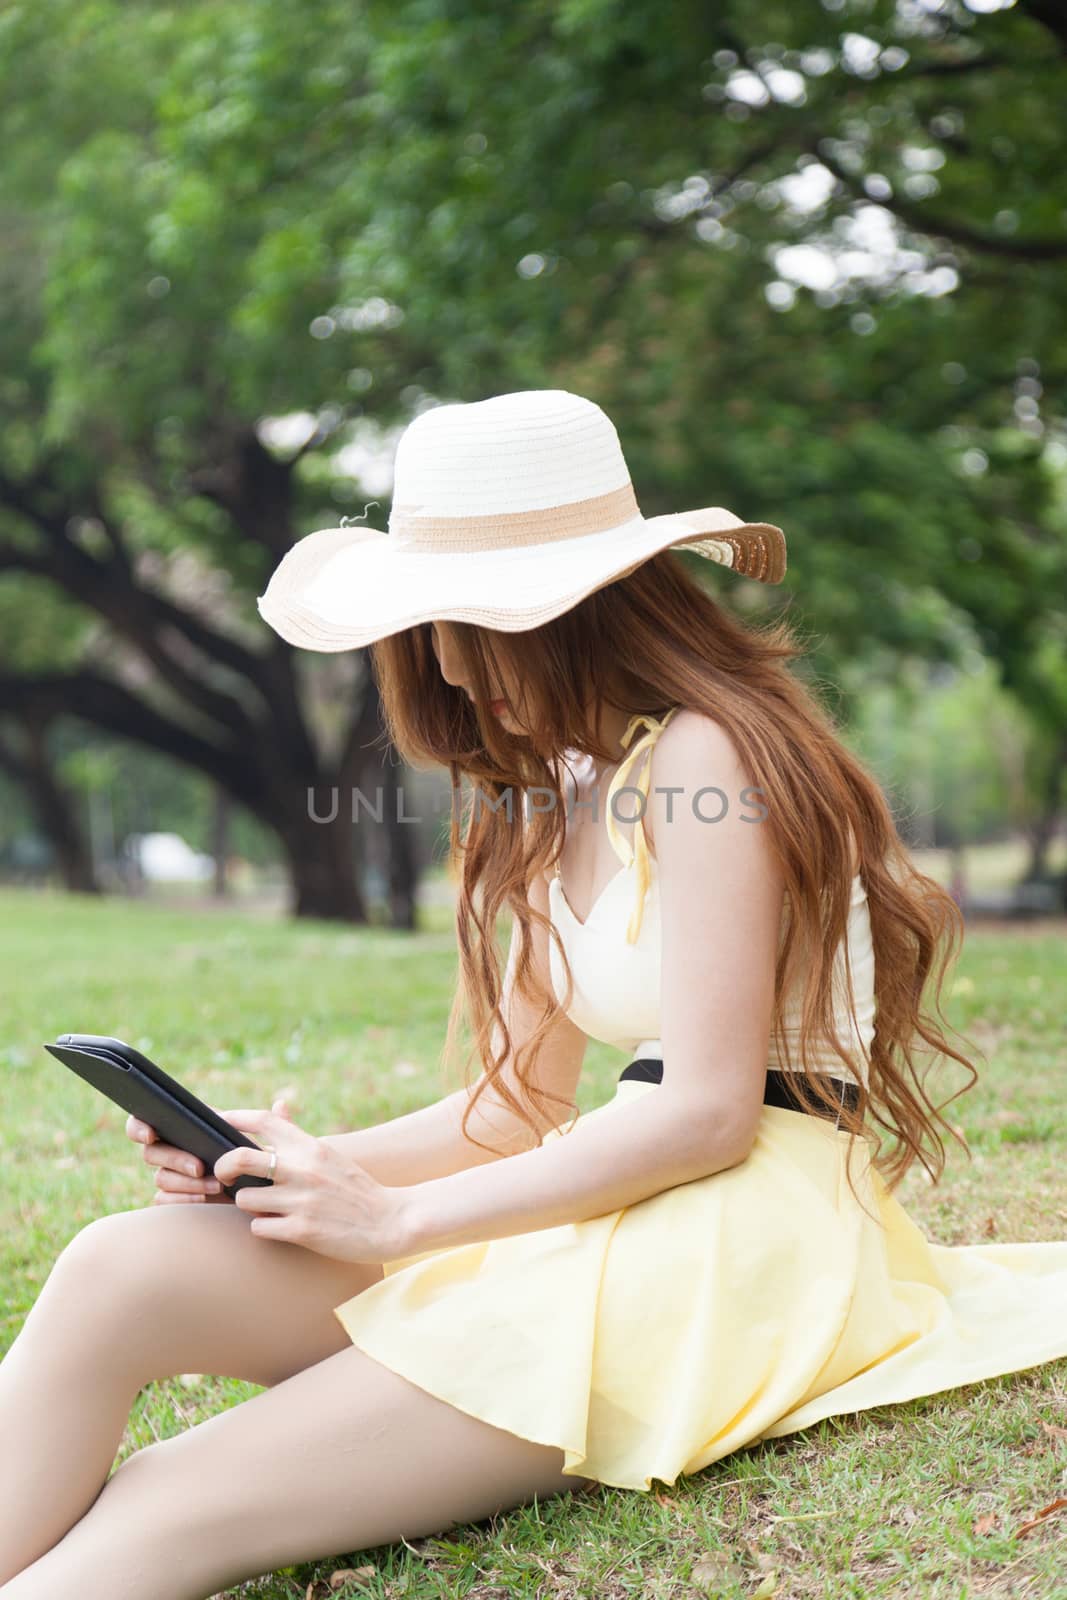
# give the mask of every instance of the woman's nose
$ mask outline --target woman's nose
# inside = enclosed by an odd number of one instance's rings
[[[438,630],[433,630],[434,646],[441,673],[447,682],[456,687],[466,687],[458,670],[459,666],[458,654],[454,656],[451,647]]]

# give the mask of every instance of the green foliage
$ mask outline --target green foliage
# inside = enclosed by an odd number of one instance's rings
[[[270,563],[202,484],[234,479],[236,441],[261,418],[305,412],[331,451],[359,425],[403,422],[423,399],[472,399],[526,385],[566,386],[594,396],[616,420],[645,513],[717,503],[786,528],[791,564],[782,592],[744,597],[727,581],[721,593],[756,612],[788,600],[812,623],[815,672],[840,677],[850,662],[954,658],[965,636],[991,657],[1027,715],[1051,740],[1067,715],[1064,391],[1067,368],[1067,172],[1062,159],[1067,66],[1053,14],[1024,4],[985,14],[954,5],[920,12],[884,0],[652,5],[646,0],[410,0],[406,5],[310,0],[298,10],[235,0],[159,8],[100,0],[13,7],[0,25],[0,200],[15,248],[0,263],[0,288],[19,313],[0,333],[0,462],[17,477],[49,457],[69,482],[99,488],[134,549],[195,550],[232,575],[247,620]],[[354,487],[327,452],[297,472],[293,534],[332,521]],[[0,505],[5,537],[27,539],[25,522]]]

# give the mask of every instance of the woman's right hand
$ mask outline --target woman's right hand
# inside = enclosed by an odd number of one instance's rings
[[[188,1152],[162,1142],[156,1130],[131,1114],[127,1120],[125,1131],[128,1137],[143,1146],[143,1159],[149,1167],[156,1169],[156,1192],[151,1203],[233,1203],[233,1197],[225,1194],[220,1183],[210,1173],[205,1175],[203,1161]]]
[[[211,1172],[205,1173],[204,1164],[200,1159],[188,1152],[162,1142],[157,1131],[130,1113],[125,1128],[126,1136],[143,1146],[143,1158],[148,1166],[156,1169],[154,1204],[187,1203],[235,1204],[235,1197],[224,1192],[221,1185]],[[289,1108],[284,1100],[278,1099],[272,1109],[277,1113],[288,1116]],[[228,1113],[211,1107],[221,1117],[228,1120]]]

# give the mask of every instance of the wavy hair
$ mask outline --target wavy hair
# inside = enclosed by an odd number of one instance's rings
[[[593,593],[560,617],[527,632],[511,633],[450,621],[471,693],[450,684],[440,672],[429,623],[406,630],[369,647],[387,732],[401,757],[414,767],[445,765],[453,780],[448,862],[457,880],[456,925],[461,970],[440,1059],[451,1060],[465,1015],[473,1035],[464,1070],[477,1058],[484,1074],[464,1115],[463,1131],[479,1093],[489,1088],[539,1137],[547,1092],[532,1081],[541,1043],[564,1005],[537,983],[532,960],[534,923],[546,924],[559,949],[570,999],[572,975],[558,931],[528,903],[527,886],[555,862],[564,845],[567,803],[560,780],[560,757],[577,751],[609,764],[619,756],[596,743],[587,708],[602,701],[626,713],[662,713],[677,704],[705,713],[729,734],[746,773],[760,788],[787,890],[776,967],[773,1030],[803,1107],[837,1106],[810,1063],[826,1044],[861,1083],[857,1110],[841,1107],[840,1130],[873,1143],[875,1124],[895,1140],[888,1152],[879,1141],[871,1159],[892,1190],[918,1159],[936,1184],[946,1164],[939,1123],[971,1154],[941,1109],[977,1082],[977,1068],[947,1040],[941,1002],[944,979],[962,944],[963,917],[953,897],[912,864],[879,783],[841,740],[835,718],[790,667],[807,649],[783,614],[760,626],[742,620],[711,596],[678,553],[666,549]],[[876,1024],[865,1073],[834,1030],[834,954],[843,944],[848,1003],[854,1006],[846,933],[853,871],[853,839],[868,901],[875,967]],[[501,1079],[513,1048],[505,1017],[497,920],[506,906],[520,926],[515,992],[543,1008],[536,1029],[510,1062],[519,1097]],[[513,708],[527,734],[510,733],[489,710],[502,666],[522,690]],[[936,1106],[926,1091],[931,1071],[948,1056],[971,1071],[970,1082]],[[799,971],[804,981],[794,1062],[778,1023]]]

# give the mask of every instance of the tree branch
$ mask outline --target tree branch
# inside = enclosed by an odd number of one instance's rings
[[[253,812],[260,814],[264,786],[263,776],[245,752],[218,746],[148,705],[122,685],[87,669],[69,673],[28,675],[0,674],[0,713],[25,713],[29,710],[42,720],[68,713],[119,736],[144,744],[203,772],[225,786]]]
[[[962,222],[931,215],[920,205],[911,203],[896,195],[878,202],[916,232],[949,240],[983,254],[1031,262],[1052,261],[1067,258],[1067,236],[1024,239],[1000,238],[981,233]],[[835,158],[826,152],[824,139],[816,146],[815,157],[851,192],[868,203],[874,203],[863,187],[862,182],[846,171]]]
[[[44,534],[48,542],[46,553],[22,553],[10,545],[0,555],[0,566],[17,567],[52,579],[77,599],[91,606],[152,663],[168,685],[205,715],[235,732],[254,736],[256,724],[244,706],[231,695],[212,686],[187,668],[165,647],[163,628],[168,624],[178,632],[197,634],[204,643],[212,642],[212,629],[193,623],[178,606],[139,587],[122,557],[112,555],[105,561],[87,554],[67,533],[69,507],[57,512],[35,503],[23,486],[0,472],[0,499]],[[261,674],[259,660],[234,644],[231,651],[227,645],[227,654],[247,662],[254,685]]]

